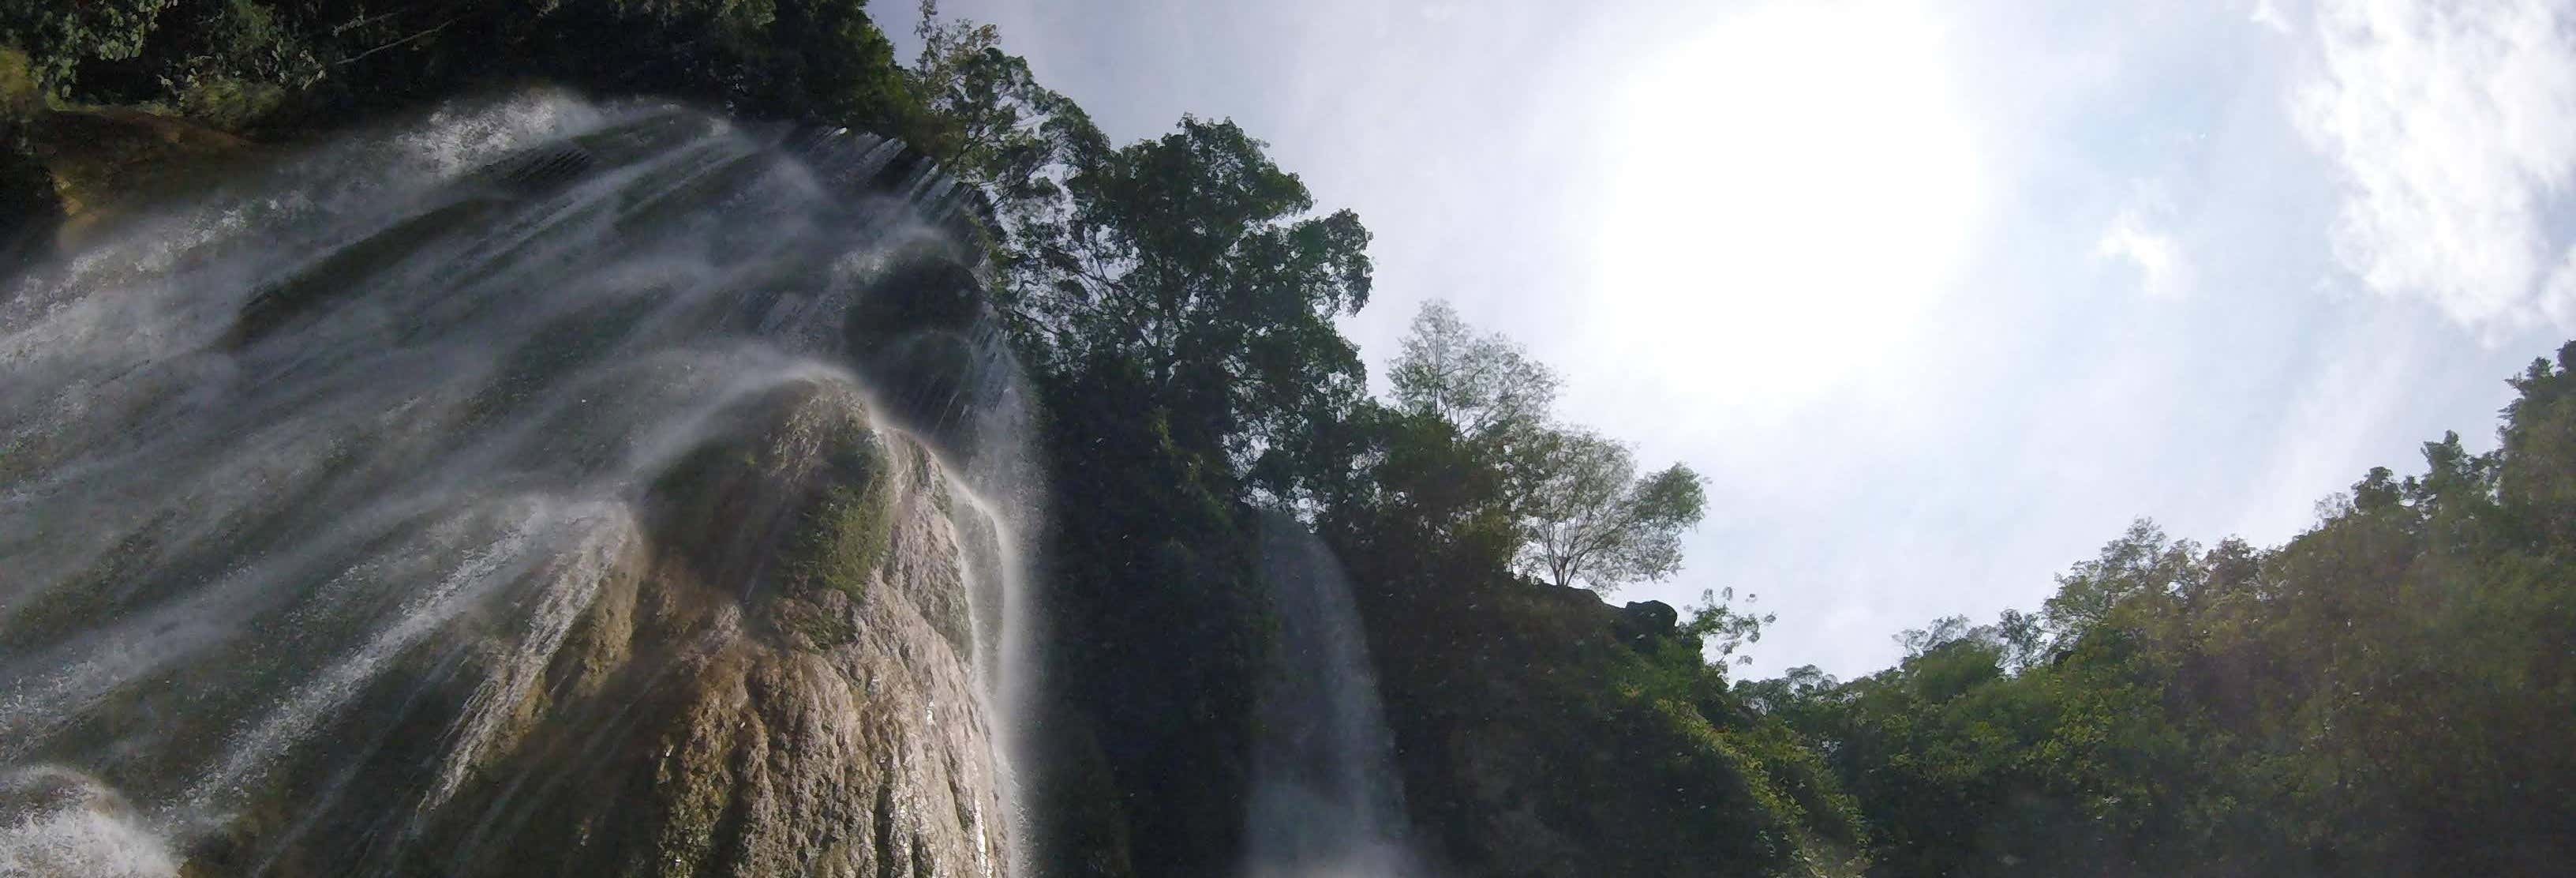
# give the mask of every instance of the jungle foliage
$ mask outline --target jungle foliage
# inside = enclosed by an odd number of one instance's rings
[[[1883,875],[2544,875],[2576,859],[2576,752],[2565,746],[2576,690],[2576,414],[2576,343],[2511,380],[2519,396],[2503,413],[2498,449],[2471,455],[2455,433],[2424,445],[2425,471],[2402,479],[2380,467],[2325,504],[2314,527],[2276,549],[2175,540],[2143,521],[2059,578],[2059,590],[2036,615],[2012,612],[1985,626],[1955,616],[1901,636],[1909,656],[1896,668],[1842,684],[1809,669],[1737,687],[1765,714],[1785,720],[1814,743],[1865,813]]]

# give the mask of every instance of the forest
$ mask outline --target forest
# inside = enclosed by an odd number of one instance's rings
[[[391,6],[352,0],[103,0],[0,7],[7,157],[0,160],[0,254],[42,238],[73,203],[58,169],[82,158],[42,118],[92,107],[132,108],[261,144],[286,144],[472,91],[547,82],[598,96],[663,95],[757,117],[887,132],[972,186],[986,285],[1039,401],[1040,455],[1059,509],[1043,539],[1057,618],[1041,830],[1063,875],[1221,875],[1240,857],[1255,683],[1270,645],[1254,570],[1261,517],[1285,510],[1320,533],[1350,569],[1420,845],[1441,875],[2555,875],[2576,857],[2576,342],[2514,376],[2493,450],[2474,454],[2456,433],[2424,444],[2421,463],[2366,472],[2282,546],[2175,538],[2143,519],[2064,571],[2043,606],[1985,621],[1949,616],[1901,634],[1898,666],[1846,681],[1803,667],[1776,679],[1739,679],[1734,656],[1784,620],[1748,613],[1719,591],[1693,607],[1603,602],[1621,586],[1681,572],[1680,537],[1728,492],[1678,463],[1656,469],[1620,441],[1558,418],[1554,372],[1440,303],[1421,311],[1376,396],[1358,349],[1335,325],[1371,301],[1370,233],[1356,214],[1320,205],[1257,135],[1220,116],[1184,116],[1158,137],[1118,144],[1010,50],[998,30],[919,7],[921,54],[902,60],[859,0],[435,0]],[[1690,558],[1695,574],[1724,580],[1722,561]]]

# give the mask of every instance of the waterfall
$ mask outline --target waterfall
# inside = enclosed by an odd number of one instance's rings
[[[1037,525],[1019,386],[951,228],[960,191],[896,143],[850,133],[765,128],[659,104],[605,106],[537,92],[451,106],[407,126],[360,133],[116,219],[80,247],[0,282],[0,581],[0,874],[466,873],[538,868],[522,852],[565,857],[559,870],[691,871],[705,857],[755,871],[853,871],[861,861],[995,875],[1019,871],[1009,753],[1028,677],[1024,535]],[[781,568],[780,535],[828,514],[858,542],[814,548],[815,570]],[[863,473],[875,492],[851,501],[818,473]],[[765,737],[707,717],[730,703]],[[946,303],[947,317],[904,322],[917,302]],[[834,581],[782,598],[785,581]],[[629,788],[671,801],[612,801]],[[825,569],[846,555],[875,566]]]
[[[1272,514],[1261,526],[1262,571],[1277,625],[1273,660],[1258,701],[1252,791],[1247,820],[1247,875],[1257,878],[1369,878],[1417,874],[1420,870],[1408,847],[1402,788],[1349,580],[1329,547],[1290,516]]]

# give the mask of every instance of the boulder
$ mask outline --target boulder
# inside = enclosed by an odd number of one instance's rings
[[[1665,602],[1648,600],[1628,603],[1619,612],[1615,625],[1618,635],[1624,640],[1640,648],[1645,648],[1655,641],[1673,636],[1678,622],[1678,612]]]

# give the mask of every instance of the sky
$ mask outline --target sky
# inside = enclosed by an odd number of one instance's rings
[[[1355,208],[1373,233],[1373,302],[1343,326],[1379,375],[1421,302],[1446,298],[1472,324],[1509,335],[1564,375],[1560,415],[1632,442],[1647,465],[1683,460],[1709,478],[1710,516],[1686,538],[1685,571],[1611,596],[1685,605],[1724,587],[1779,619],[1750,650],[1757,676],[1808,663],[1848,679],[1898,659],[1893,635],[1941,616],[2037,608],[2063,571],[2145,516],[2178,538],[2280,544],[2314,522],[2317,503],[2379,465],[2420,472],[2420,444],[2455,429],[2473,450],[2491,449],[2508,378],[2576,333],[2576,0],[2262,0],[2080,4],[2037,2],[1534,0],[946,0],[943,14],[997,24],[1008,48],[1122,142],[1163,133],[1184,113],[1236,119],[1306,182],[1322,209]],[[879,0],[888,30],[907,30],[914,16]]]

